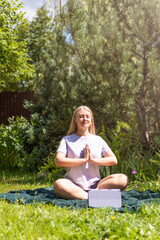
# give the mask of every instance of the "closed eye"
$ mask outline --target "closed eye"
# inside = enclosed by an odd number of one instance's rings
[[[91,118],[91,116],[89,115],[80,115],[80,119],[81,118],[87,117],[85,118]]]

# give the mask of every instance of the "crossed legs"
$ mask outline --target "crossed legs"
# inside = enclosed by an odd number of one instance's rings
[[[100,181],[97,187],[97,189],[118,189],[122,190],[127,186],[128,182],[128,177],[124,174],[113,174],[105,178]]]
[[[59,179],[55,181],[54,186],[54,192],[60,197],[66,199],[88,199],[88,193],[78,186],[69,180],[67,179]],[[98,189],[119,189],[123,190],[126,186],[128,183],[128,178],[126,175],[122,174],[113,174],[103,179],[98,183],[97,188]]]
[[[54,187],[54,192],[60,197],[66,199],[88,199],[88,193],[78,186],[69,180],[67,179],[60,179],[56,180],[53,187]]]

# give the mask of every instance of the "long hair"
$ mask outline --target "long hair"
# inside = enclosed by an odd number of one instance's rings
[[[74,112],[72,118],[69,129],[67,133],[67,135],[71,135],[71,134],[76,132],[77,128],[77,124],[75,122],[75,118],[78,112],[83,109],[89,111],[91,115],[91,124],[88,130],[89,130],[89,132],[95,135],[95,130],[94,119],[93,114],[91,110],[91,109],[86,106],[79,106]]]

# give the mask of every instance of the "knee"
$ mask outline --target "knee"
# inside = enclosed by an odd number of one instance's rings
[[[55,181],[53,185],[54,191],[57,192],[59,190],[63,190],[63,185],[64,187],[63,180],[64,179],[59,179]]]
[[[128,177],[124,174],[120,174],[120,176],[119,176],[122,187],[122,189],[126,187],[128,183]]]
[[[63,179],[60,179],[56,180],[53,186],[53,188],[55,192],[55,193],[59,193],[59,194],[63,192],[68,192],[69,194],[72,190],[71,186],[69,185],[71,184],[70,181],[71,180]]]

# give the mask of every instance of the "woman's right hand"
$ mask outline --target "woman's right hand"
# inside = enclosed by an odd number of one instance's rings
[[[87,143],[84,149],[84,158],[88,161],[89,160],[90,150],[89,145]]]

